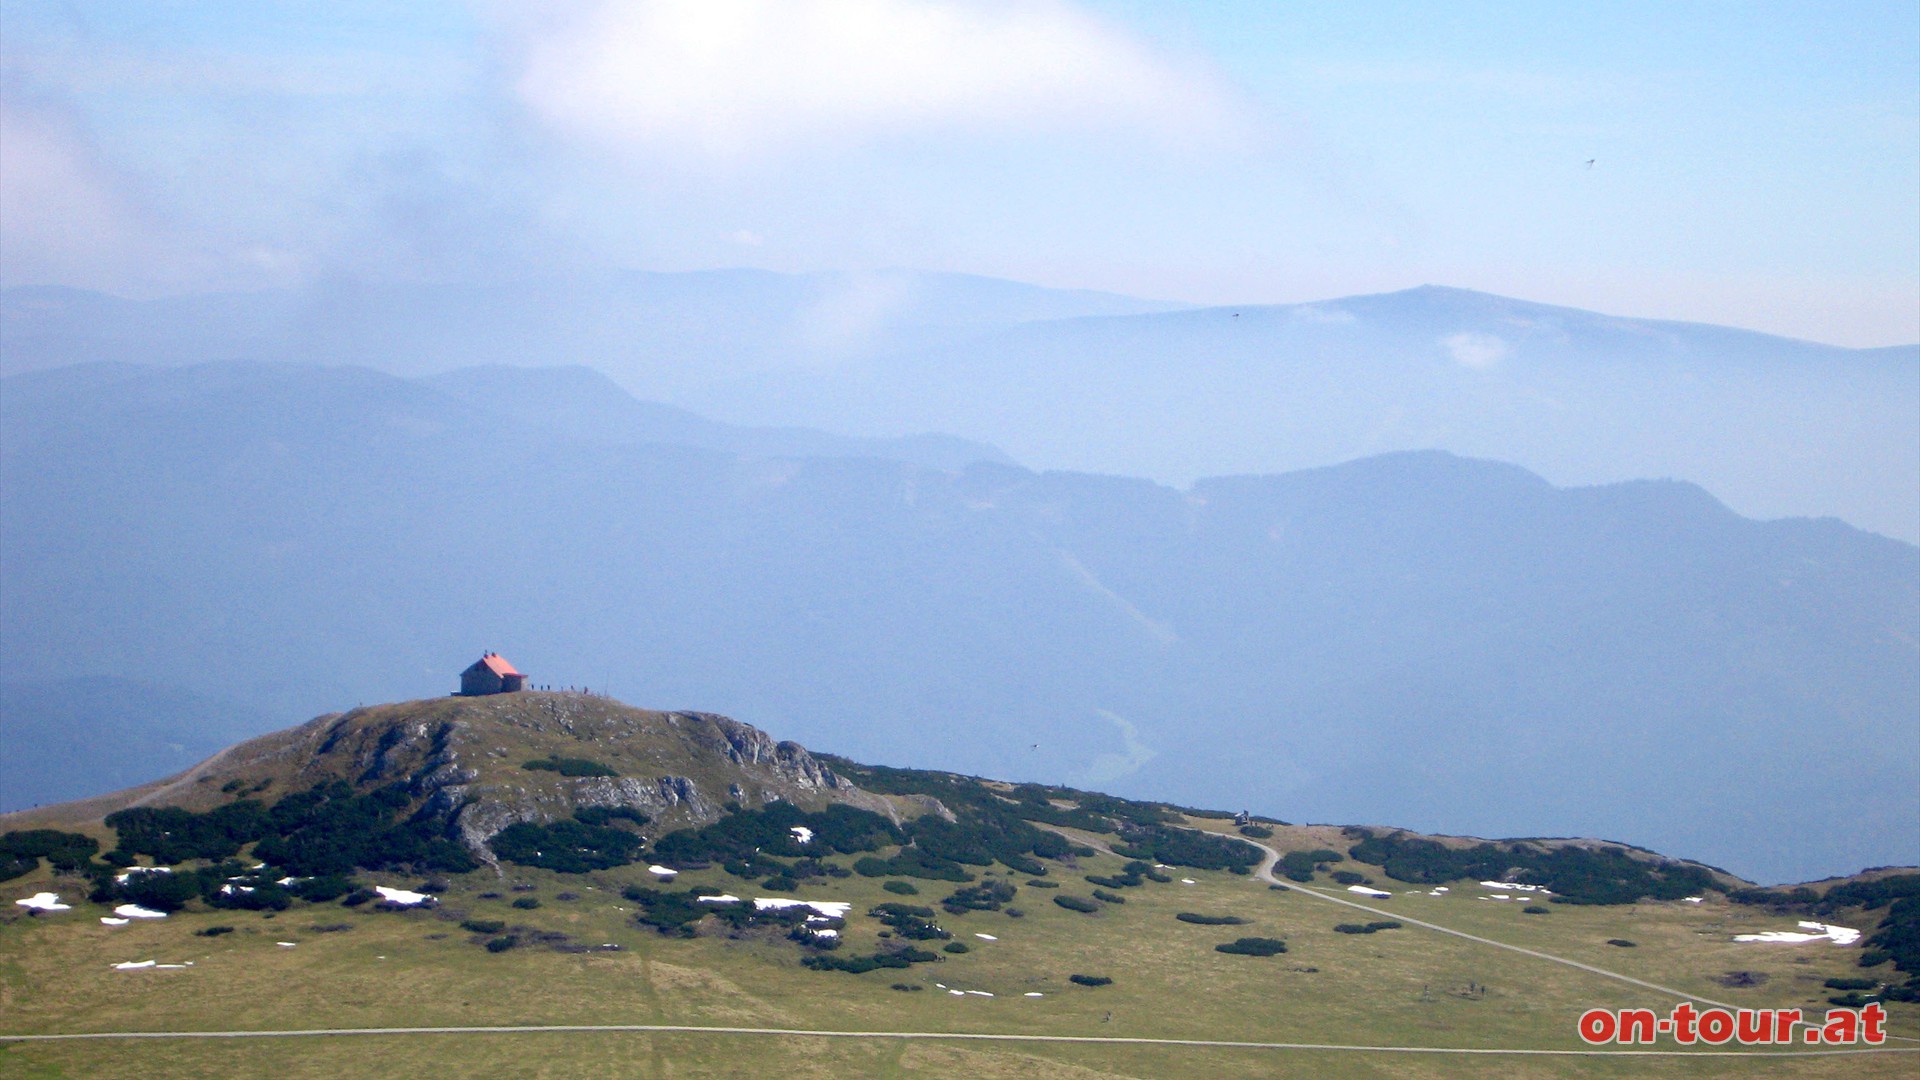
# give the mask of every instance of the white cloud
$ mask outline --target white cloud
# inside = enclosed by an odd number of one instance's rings
[[[572,136],[643,155],[679,154],[724,161],[823,142],[840,143],[932,130],[1027,134],[1120,129],[1176,140],[1216,136],[1234,125],[1232,98],[1206,73],[1182,68],[1124,33],[1058,0],[593,0],[567,18],[529,30],[524,44],[516,91],[540,120]]]
[[[1445,337],[1441,342],[1455,361],[1466,367],[1483,370],[1495,367],[1510,355],[1511,349],[1505,340],[1495,335],[1470,332],[1462,332]]]
[[[143,217],[93,146],[69,119],[56,110],[0,105],[0,224],[0,279],[8,283],[93,283],[90,276],[103,264],[138,262],[150,244]]]

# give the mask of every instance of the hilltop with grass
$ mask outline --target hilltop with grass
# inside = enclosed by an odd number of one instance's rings
[[[239,744],[168,780],[98,798],[0,817],[0,878],[12,891],[0,921],[0,1035],[106,1032],[641,1024],[678,1030],[439,1036],[431,1062],[560,1075],[648,1071],[731,1076],[750,1063],[789,1075],[1248,1075],[1312,1069],[1392,1066],[1361,1051],[1176,1046],[1163,1040],[1501,1050],[1580,1049],[1573,1020],[1589,1006],[1666,1008],[1679,1000],[1807,1010],[1882,1002],[1895,1034],[1920,1037],[1920,872],[1887,868],[1794,888],[1762,889],[1711,867],[1601,840],[1444,838],[1377,826],[1313,825],[939,772],[868,765],[806,749],[724,716],[642,710],[584,693],[531,692],[364,707]],[[331,1039],[174,1041],[143,1046],[145,1076],[189,1076],[263,1069],[295,1076],[379,1072],[430,1053],[401,1034]],[[34,1075],[96,1075],[125,1050],[110,1043],[0,1043],[0,1061]],[[1814,1075],[1913,1064],[1905,1058],[1779,1058],[1769,1066]],[[1669,1063],[1687,1075],[1735,1075],[1752,1062],[1702,1056]],[[715,1033],[716,1029],[921,1033],[916,1039]],[[1420,1060],[1436,1076],[1480,1070],[1487,1061],[1433,1054]],[[1603,1075],[1637,1072],[1622,1058],[1581,1063]],[[955,1042],[962,1034],[1031,1036],[1032,1042]],[[1065,1036],[1149,1041],[1076,1044]]]

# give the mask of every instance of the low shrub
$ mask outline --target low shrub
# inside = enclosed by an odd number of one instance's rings
[[[205,928],[194,932],[196,936],[209,938],[216,937],[234,932],[235,927],[220,925]],[[1830,980],[1828,985],[1832,985],[1834,980]],[[1870,980],[1867,985],[1873,985]]]
[[[1063,908],[1073,911],[1087,914],[1098,912],[1101,908],[1100,904],[1092,900],[1070,895],[1061,895],[1052,898],[1054,903]]]
[[[925,989],[922,986],[902,983],[895,983],[891,985],[890,989],[903,992],[916,992]]]
[[[462,928],[476,934],[485,935],[497,934],[504,930],[506,925],[503,921],[495,920],[486,920],[471,919],[460,922]]]
[[[515,948],[519,943],[519,939],[514,936],[504,936],[487,941],[485,947],[490,953],[500,953]]]
[[[1874,990],[1880,985],[1878,980],[1859,978],[1831,978],[1824,981],[1825,988],[1844,991]]]
[[[540,900],[535,897],[528,896],[515,899],[511,903],[511,907],[522,910],[530,910],[539,908],[541,904]]]
[[[1239,833],[1252,839],[1271,839],[1275,832],[1270,828],[1259,825],[1247,825],[1239,827]]]
[[[1228,915],[1222,916],[1217,916],[1188,912],[1176,913],[1175,918],[1180,921],[1200,925],[1240,925],[1245,924],[1250,921],[1241,917]]]
[[[1549,914],[1551,910],[1547,907],[1538,905],[1528,905],[1522,909],[1523,914],[1538,915]]]
[[[942,951],[953,954],[962,954],[970,952],[970,946],[962,942],[956,941],[950,941],[944,945]]]
[[[1368,878],[1361,874],[1352,871],[1341,870],[1330,873],[1333,880],[1341,885],[1353,885],[1370,883]]]
[[[1029,880],[1026,884],[1030,887],[1044,889],[1056,889],[1060,887],[1060,882],[1037,880]]]
[[[1109,985],[1114,981],[1109,977],[1080,974],[1073,974],[1069,976],[1069,981],[1078,985],[1090,987],[1097,987]]]
[[[766,879],[762,884],[765,889],[776,892],[789,892],[794,890],[799,886],[795,878],[784,876],[777,876]]]
[[[1126,904],[1125,898],[1115,893],[1100,889],[1095,889],[1092,893],[1093,899],[1110,904]]]
[[[348,893],[341,901],[343,906],[352,907],[363,905],[378,898],[379,894],[368,888],[357,888]]]
[[[910,882],[898,880],[890,880],[883,883],[882,888],[888,892],[900,895],[917,895],[920,890]]]
[[[1216,945],[1214,951],[1230,954],[1257,956],[1272,956],[1288,951],[1285,942],[1279,939],[1262,937],[1242,937],[1233,942]]]
[[[1637,947],[1635,942],[1625,939],[1616,938],[1607,940],[1606,944],[1613,946],[1626,948]]]
[[[619,777],[619,773],[610,766],[588,759],[553,756],[524,762],[521,768],[532,771],[551,771],[567,777]]]
[[[1398,929],[1402,927],[1401,923],[1394,921],[1377,921],[1364,924],[1345,923],[1336,925],[1333,929],[1337,932],[1347,934],[1370,934],[1385,930]]]

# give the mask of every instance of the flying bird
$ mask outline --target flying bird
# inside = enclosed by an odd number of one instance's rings
[[[1594,168],[1596,159],[1588,159],[1585,163],[1585,167],[1590,170]]]

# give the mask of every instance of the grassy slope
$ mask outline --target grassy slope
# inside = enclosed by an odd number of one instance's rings
[[[0,916],[0,1015],[8,1032],[586,1023],[652,1023],[1541,1048],[1578,1047],[1572,1020],[1590,1005],[1668,1007],[1654,992],[1413,927],[1356,938],[1330,931],[1356,914],[1232,874],[1180,871],[1197,884],[1147,884],[1095,917],[1052,905],[1053,890],[1020,889],[1021,919],[994,912],[940,917],[974,951],[933,965],[854,976],[801,969],[797,947],[780,940],[669,940],[632,925],[618,885],[644,877],[637,867],[577,878],[512,867],[505,883],[484,872],[458,880],[440,912],[382,913],[319,905],[281,913],[201,912],[118,928],[100,926],[90,905],[49,917]],[[417,1075],[430,1069],[476,1075],[1098,1076],[1345,1075],[1747,1075],[1753,1063],[1727,1059],[1484,1059],[1182,1048],[872,1041],[685,1034],[519,1034],[197,1042],[4,1045],[0,1074],[71,1076],[111,1075],[136,1057],[146,1077],[233,1075],[262,1069],[284,1076]],[[1810,1007],[1823,1003],[1822,979],[1857,974],[1852,948],[1732,944],[1732,933],[1791,923],[1723,902],[1555,909],[1538,917],[1458,887],[1450,897],[1398,896],[1380,906],[1484,936],[1548,951],[1737,1005]],[[623,946],[620,953],[484,952],[457,925],[458,915],[520,923]],[[857,876],[807,887],[799,896],[856,902],[846,952],[870,952],[876,927],[864,909],[895,896]],[[1770,1075],[1901,1075],[1915,1059],[1783,1059],[1767,1064]],[[1244,934],[1286,936],[1292,951],[1269,959],[1216,954],[1211,946]],[[1121,860],[1103,854],[1052,876],[1083,896],[1079,873],[1113,873]],[[716,870],[685,874],[682,881],[754,896],[759,889]],[[1200,927],[1173,920],[1179,910],[1250,917],[1246,927]],[[115,961],[195,961],[186,971],[113,971]],[[1763,986],[1730,990],[1712,979],[1732,969],[1767,974]],[[1920,1037],[1920,1011],[1895,1005],[1894,1032]],[[1072,972],[1110,975],[1115,985],[1090,991],[1066,983]],[[8,901],[49,884],[45,871],[9,883]],[[920,903],[936,902],[952,886],[920,881]],[[999,995],[957,998],[932,987],[933,982]],[[526,894],[543,899],[538,911],[515,911],[508,901]],[[191,932],[215,924],[238,930],[211,940]],[[323,923],[352,923],[351,931],[315,933]],[[896,981],[929,987],[913,994],[888,989]],[[1638,941],[1635,950],[1605,945],[1613,936]]]

